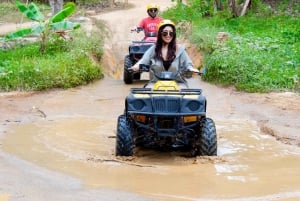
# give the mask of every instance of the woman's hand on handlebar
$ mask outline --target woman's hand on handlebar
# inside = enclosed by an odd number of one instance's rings
[[[183,68],[183,71],[182,72],[184,77],[187,78],[191,78],[193,75],[198,74],[196,75],[201,75],[200,71],[192,66],[188,66],[190,67]]]
[[[193,67],[191,67],[186,70],[191,71],[194,73],[198,73],[199,75],[200,71],[199,70]]]
[[[135,65],[130,68],[130,69],[134,71],[138,71],[139,69],[139,65]]]

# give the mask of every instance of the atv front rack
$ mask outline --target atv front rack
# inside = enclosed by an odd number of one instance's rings
[[[202,90],[200,89],[192,89],[186,88],[186,89],[174,90],[168,90],[168,93],[171,95],[200,95],[202,94]],[[165,94],[167,95],[165,90],[154,90],[150,88],[131,88],[131,93],[136,94]]]

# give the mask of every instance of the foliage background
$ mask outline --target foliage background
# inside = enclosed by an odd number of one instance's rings
[[[200,67],[204,73],[202,79],[212,83],[234,86],[238,89],[250,92],[289,91],[300,92],[300,40],[300,22],[299,18],[300,2],[296,0],[251,0],[251,5],[244,17],[234,17],[226,4],[226,0],[222,1],[225,7],[221,10],[215,9],[214,0],[187,0],[188,4],[178,2],[175,7],[169,9],[161,15],[178,23],[178,29],[182,36],[188,36],[190,41],[198,46],[199,50],[205,54],[203,63]],[[102,53],[102,41],[96,41],[81,35],[84,33],[76,33],[73,37],[73,41],[66,43],[53,38],[53,44],[48,52],[44,55],[40,55],[35,52],[35,44],[26,47],[22,42],[12,50],[4,49],[0,52],[0,78],[1,90],[7,91],[12,90],[38,90],[55,87],[71,87],[90,82],[103,77],[99,63]],[[20,15],[10,0],[0,3],[0,21],[20,20]],[[109,6],[107,1],[77,0],[79,7],[78,13],[82,13],[82,9],[89,9],[94,3],[103,8]],[[226,32],[229,40],[220,43],[217,38],[219,32]],[[34,1],[38,3],[45,15],[51,11],[47,4],[40,4],[44,1]],[[237,0],[237,4],[239,11],[243,0]],[[20,63],[27,64],[20,69]],[[22,50],[21,46],[27,48],[29,50]],[[100,26],[99,30],[105,30]],[[42,81],[47,79],[47,83]]]
[[[183,22],[191,24],[190,35],[189,40],[198,45],[199,50],[206,52],[203,66],[199,67],[204,69],[203,79],[210,82],[223,85],[234,85],[237,89],[252,92],[291,91],[300,92],[300,22],[299,18],[300,2],[296,1],[266,1],[254,0],[245,16],[241,17],[233,17],[231,12],[225,8],[224,10],[216,11],[211,1],[202,1],[190,0],[188,5],[177,3],[177,6],[166,11],[163,15],[165,18],[169,18],[180,24]],[[228,35],[228,39],[224,42],[219,42],[217,38],[219,32],[224,32]]]
[[[100,61],[103,53],[102,46],[102,42],[97,36],[97,32],[91,35],[94,39],[87,38],[79,29],[71,35],[73,39],[72,41],[65,41],[58,38],[52,38],[44,55],[39,52],[39,42],[24,46],[21,44],[16,46],[12,49],[1,51],[0,56],[0,90],[5,91],[18,90],[22,91],[33,90],[42,90],[52,88],[66,88],[73,87],[91,82],[94,80],[102,78],[103,74],[101,68],[98,63],[93,61]]]

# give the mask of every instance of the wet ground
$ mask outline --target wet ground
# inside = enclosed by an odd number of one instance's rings
[[[71,90],[50,92],[23,97],[16,97],[10,100],[11,104],[17,104],[27,98],[28,107],[21,111],[22,115],[13,121],[7,120],[5,124],[5,134],[1,140],[2,155],[11,155],[48,170],[68,175],[77,179],[88,189],[100,189],[105,188],[124,191],[160,200],[183,200],[280,200],[284,201],[300,199],[300,159],[300,149],[283,144],[271,136],[261,132],[256,122],[245,117],[234,115],[225,117],[213,115],[217,127],[218,139],[218,157],[204,157],[188,158],[179,152],[162,152],[147,150],[138,150],[135,157],[125,158],[114,156],[114,152],[117,116],[123,112],[124,98],[127,94],[130,87],[142,85],[138,82],[133,85],[124,85],[122,80],[110,78],[105,79],[90,85]],[[193,78],[189,81],[191,87],[202,83],[198,78]],[[14,199],[14,194],[7,193]]]
[[[130,88],[143,86],[143,81],[128,85],[124,84],[121,77],[122,59],[126,52],[126,46],[130,43],[128,34],[124,36],[124,26],[111,27],[112,36],[111,43],[106,43],[106,52],[107,74],[104,79],[89,85],[67,90],[56,90],[38,93],[24,93],[4,94],[0,96],[0,201],[34,201],[99,200],[104,201],[117,200],[144,201],[148,200],[183,201],[289,201],[300,200],[300,149],[295,139],[290,137],[299,133],[299,116],[298,95],[289,93],[260,96],[256,94],[246,95],[231,89],[225,89],[205,83],[198,77],[189,79],[190,88],[202,88],[208,102],[208,114],[216,123],[218,139],[218,156],[189,158],[180,152],[163,152],[139,149],[134,157],[115,157],[114,153],[117,117],[124,111],[124,100]],[[132,27],[135,21],[131,14],[141,15],[145,12],[140,7],[150,1],[135,1],[137,10],[118,11],[114,14],[107,14],[95,17],[106,21],[109,25],[127,16],[131,16],[127,27]],[[170,1],[158,1],[165,7]],[[289,100],[288,106],[282,106],[283,100]],[[283,125],[275,122],[282,121],[285,114],[286,120]],[[266,104],[275,105],[276,110],[265,106]],[[286,136],[277,134],[281,131],[287,131]],[[271,97],[277,97],[275,103]],[[288,139],[294,139],[293,143]]]

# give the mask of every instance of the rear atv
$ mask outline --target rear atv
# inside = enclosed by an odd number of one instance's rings
[[[141,41],[132,41],[128,49],[128,55],[125,56],[124,61],[123,80],[125,84],[132,84],[134,80],[140,80],[141,78],[141,73],[143,73],[143,71],[135,72],[130,69],[137,61],[141,59],[143,55],[151,46],[155,44],[156,40],[156,36],[152,34],[153,35],[149,35],[148,37]]]
[[[143,147],[167,150],[188,150],[194,156],[203,155],[212,156],[217,155],[217,135],[214,121],[210,118],[206,117],[206,107],[207,103],[206,99],[202,94],[202,89],[190,89],[186,87],[185,80],[175,82],[175,78],[179,75],[174,75],[169,72],[162,72],[160,75],[153,74],[158,80],[154,83],[150,83],[143,88],[132,88],[129,95],[126,97],[124,114],[119,116],[117,125],[116,148],[116,156],[132,156],[134,153],[134,148],[139,146]]]

